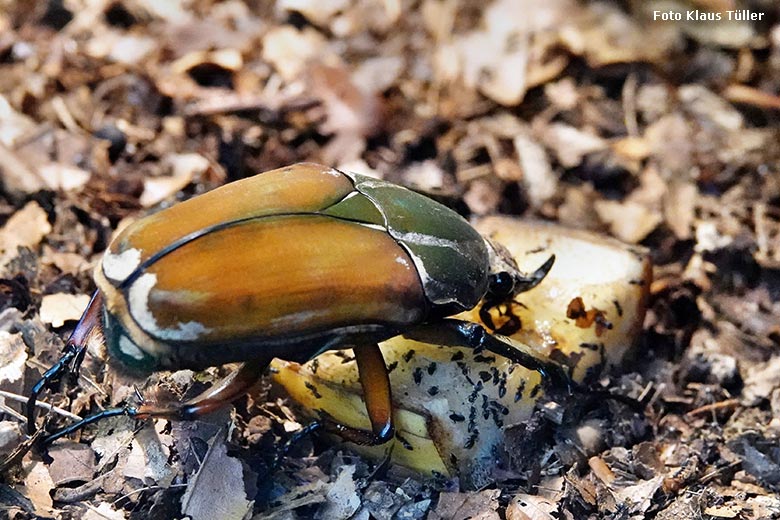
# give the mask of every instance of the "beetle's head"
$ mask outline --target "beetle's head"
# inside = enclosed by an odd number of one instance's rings
[[[542,281],[552,267],[555,259],[554,254],[532,274],[523,273],[508,250],[501,244],[487,240],[490,259],[490,267],[487,296],[494,300],[501,300],[510,298],[516,294],[530,290]]]

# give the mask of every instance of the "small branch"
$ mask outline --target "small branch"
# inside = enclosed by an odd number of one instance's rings
[[[78,421],[82,419],[81,417],[61,408],[51,405],[47,403],[38,401],[36,406],[58,414],[71,419]],[[0,390],[0,397],[6,398],[18,402],[25,403],[29,400],[27,397],[5,391]]]
[[[686,413],[685,415],[689,417],[700,415],[725,409],[730,408],[735,408],[739,405],[739,401],[736,399],[730,399],[702,406]]]

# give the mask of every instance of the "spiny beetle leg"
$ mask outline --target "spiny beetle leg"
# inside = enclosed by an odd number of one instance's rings
[[[59,385],[64,375],[68,373],[72,361],[79,356],[79,351],[86,351],[86,346],[77,346],[69,343],[66,346],[62,357],[49,369],[44,373],[40,380],[36,382],[31,391],[26,406],[27,424],[28,434],[33,435],[36,430],[36,416],[35,412],[39,395],[44,391],[52,389]]]
[[[44,447],[59,439],[77,431],[91,424],[106,418],[122,415],[127,415],[134,418],[136,408],[128,405],[120,408],[110,408],[83,419],[77,422],[59,430],[52,434],[44,438],[41,442]]]
[[[136,408],[132,416],[139,419],[156,418],[163,418],[179,420],[191,420],[220,409],[244,395],[258,382],[269,362],[267,359],[244,362],[241,367],[216,383],[204,392],[186,401],[180,402],[156,403],[143,403]]]
[[[277,449],[269,469],[269,473],[275,471],[280,465],[283,459],[289,452],[293,446],[312,433],[315,432],[323,427],[323,421],[315,420],[293,433],[291,437],[279,448]]]
[[[123,415],[138,419],[161,418],[184,420],[191,420],[216,410],[226,405],[247,393],[257,382],[268,364],[268,360],[246,362],[238,369],[196,397],[183,402],[157,403],[147,403],[143,402],[137,406],[127,405],[117,408],[111,408],[85,418],[43,439],[42,444],[47,445],[60,438],[68,435],[104,418]]]
[[[522,325],[520,318],[514,314],[511,308],[512,301],[501,300],[489,300],[484,302],[478,310],[480,319],[493,333],[508,336],[513,334],[521,329]],[[506,304],[506,311],[500,312],[500,316],[504,317],[509,319],[505,323],[497,328],[489,311],[494,308],[498,308],[502,304]]]
[[[524,345],[494,336],[487,332],[483,326],[476,323],[453,319],[445,319],[438,322],[421,326],[404,333],[403,337],[432,344],[470,348],[478,352],[486,350],[506,358],[529,369],[537,371],[541,374],[546,383],[561,388],[566,388],[570,392],[579,385],[571,379],[560,365],[543,358],[536,352]]]
[[[33,387],[26,405],[28,434],[33,435],[36,428],[35,413],[36,405],[39,395],[45,390],[50,390],[59,385],[65,375],[69,376],[71,383],[75,383],[86,352],[89,336],[101,326],[100,312],[103,306],[102,292],[96,291],[93,295],[85,311],[67,342],[61,357],[41,378]]]

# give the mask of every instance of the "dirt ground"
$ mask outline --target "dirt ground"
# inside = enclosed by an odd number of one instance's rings
[[[645,410],[639,415],[608,401],[588,416],[606,439],[595,455],[584,457],[568,436],[545,423],[541,439],[507,432],[507,449],[490,481],[474,491],[453,478],[427,478],[367,460],[317,435],[297,441],[276,467],[273,456],[306,420],[270,382],[222,415],[193,423],[160,421],[147,427],[120,417],[85,430],[43,454],[35,449],[9,464],[0,477],[0,518],[211,519],[219,502],[219,518],[436,519],[780,519],[780,131],[780,7],[773,0],[495,0],[488,2],[445,0],[277,0],[54,0],[34,2],[0,1],[0,454],[4,459],[27,438],[22,401],[43,372],[54,363],[95,287],[91,273],[117,228],[138,217],[234,180],[299,161],[314,161],[380,177],[431,196],[467,217],[506,214],[551,221],[608,235],[649,249],[654,269],[647,315],[631,361],[599,382],[612,391],[640,400]],[[90,353],[77,386],[42,398],[59,408],[50,420],[61,423],[68,414],[85,415],[134,397],[134,384],[179,396],[214,380],[220,369],[132,383]]]

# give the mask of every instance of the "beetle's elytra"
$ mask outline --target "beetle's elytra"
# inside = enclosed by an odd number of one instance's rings
[[[390,183],[313,164],[297,164],[238,181],[139,220],[127,227],[110,245],[94,274],[98,290],[68,343],[63,357],[34,388],[28,407],[29,427],[34,428],[33,408],[38,394],[80,363],[89,334],[102,329],[112,359],[134,370],[198,368],[240,361],[245,365],[232,380],[184,403],[131,406],[104,412],[47,437],[49,442],[103,416],[124,413],[137,417],[189,417],[212,409],[243,394],[274,357],[303,362],[330,348],[354,348],[374,432],[342,430],[352,441],[372,443],[383,442],[392,434],[390,387],[378,342],[401,333],[451,345],[487,349],[559,378],[559,367],[490,335],[479,325],[445,318],[478,305],[492,306],[539,282],[550,267],[552,259],[530,277],[524,276],[458,214],[427,197]]]

